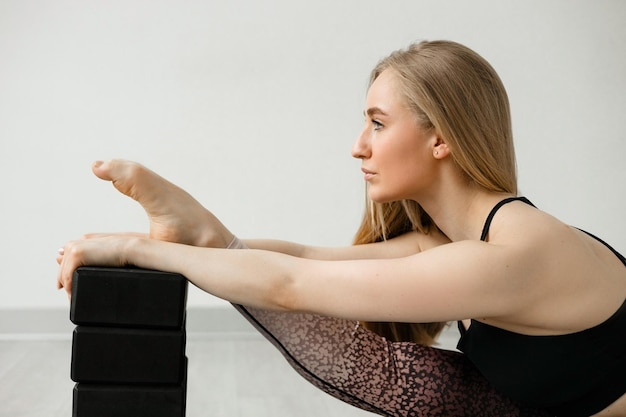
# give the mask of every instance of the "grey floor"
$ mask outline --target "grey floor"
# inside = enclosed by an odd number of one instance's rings
[[[264,339],[257,334],[247,333],[238,335],[200,334],[188,334],[186,353],[189,358],[187,404],[187,417],[283,417],[295,415],[305,417],[353,417],[374,415],[343,403],[318,390],[299,377],[287,364],[279,353]],[[72,413],[72,391],[74,384],[70,379],[71,342],[70,337],[40,337],[33,335],[26,337],[0,339],[0,417],[70,417]],[[453,345],[455,336],[451,331],[445,333],[441,341],[443,348]]]

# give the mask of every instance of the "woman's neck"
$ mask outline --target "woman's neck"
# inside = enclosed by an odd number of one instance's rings
[[[492,192],[476,185],[470,186],[452,187],[434,195],[430,198],[420,199],[419,203],[443,233],[452,241],[458,241],[472,239],[479,239],[486,218],[491,209],[503,199],[513,195],[509,193]]]

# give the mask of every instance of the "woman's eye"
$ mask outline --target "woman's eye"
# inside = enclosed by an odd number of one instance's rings
[[[372,123],[374,127],[374,130],[378,130],[382,128],[384,126],[381,123],[375,120],[372,120]]]

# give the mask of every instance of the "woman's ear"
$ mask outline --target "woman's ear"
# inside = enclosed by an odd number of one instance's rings
[[[442,140],[441,138],[437,137],[436,140],[435,144],[433,148],[433,155],[435,159],[439,159],[440,160],[446,158],[450,153],[450,149],[447,144],[447,143]]]

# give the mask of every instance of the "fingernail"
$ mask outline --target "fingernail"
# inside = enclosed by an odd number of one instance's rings
[[[100,160],[93,162],[93,167],[96,168],[100,167],[103,163],[104,162]]]
[[[58,254],[60,255],[64,255],[64,248],[59,248],[58,250]]]

